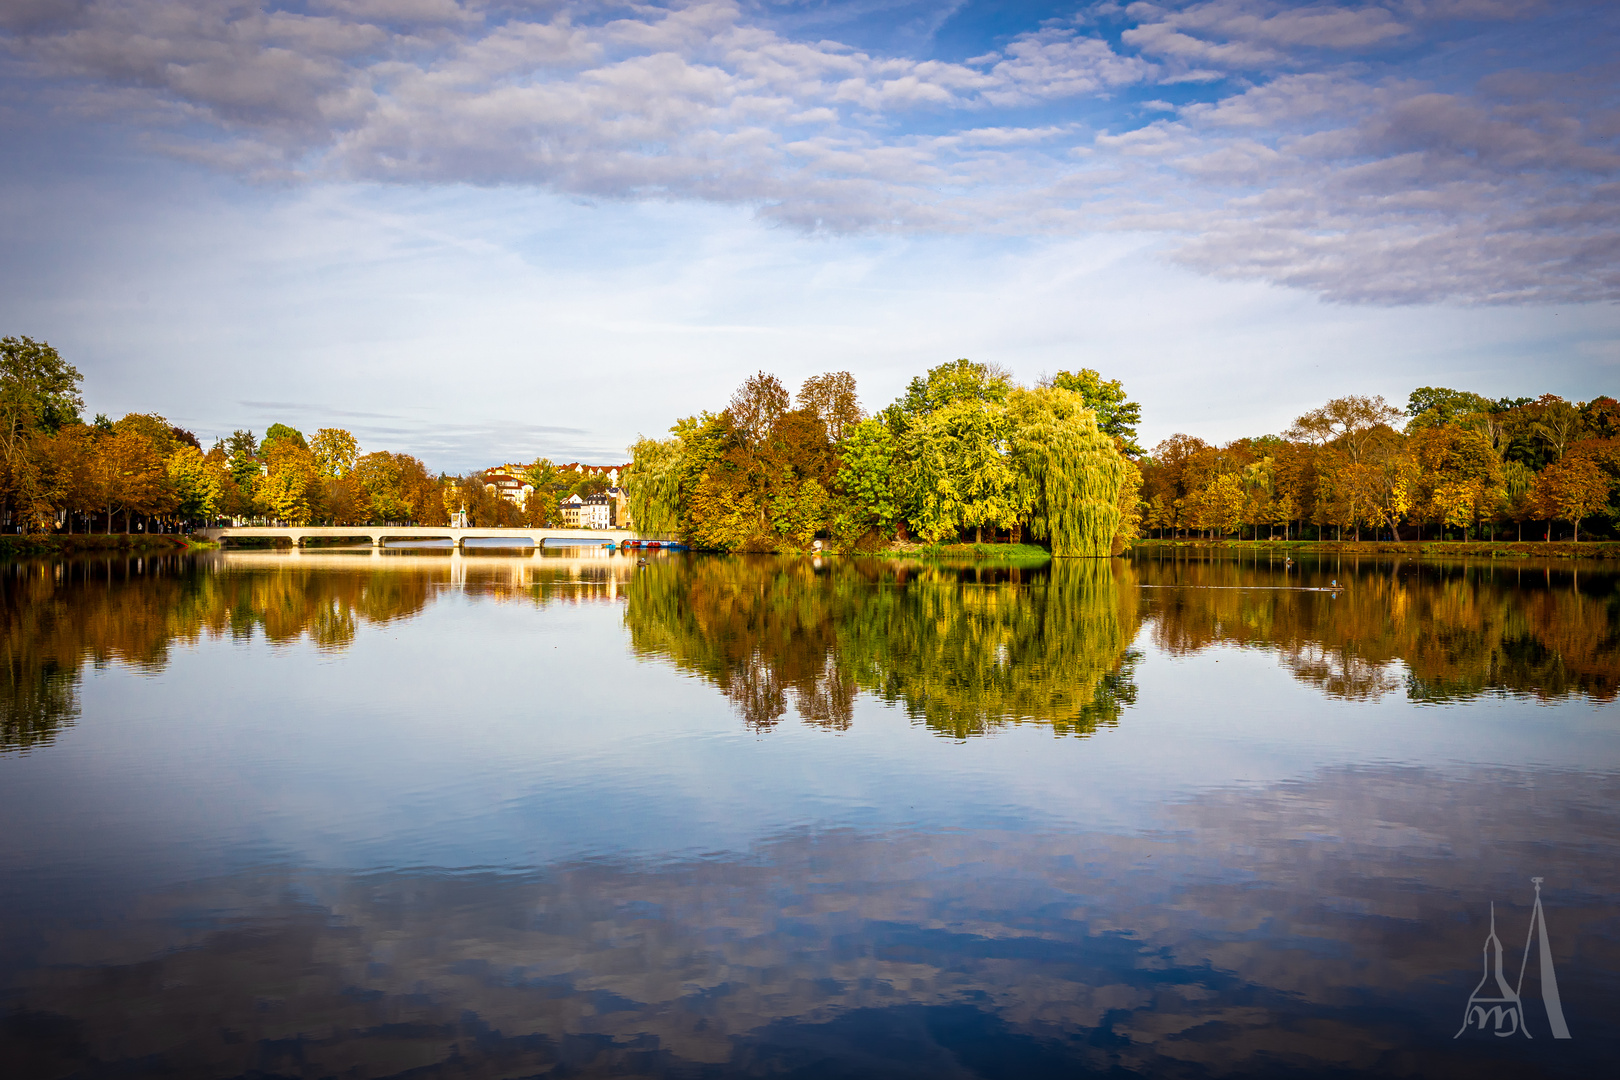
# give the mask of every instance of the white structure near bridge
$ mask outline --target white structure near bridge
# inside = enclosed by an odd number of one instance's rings
[[[232,540],[257,539],[286,539],[295,547],[301,547],[307,539],[332,539],[367,540],[375,547],[381,548],[389,541],[450,540],[457,549],[468,539],[499,539],[517,542],[528,541],[538,547],[548,539],[576,541],[579,546],[597,546],[642,538],[628,530],[532,528],[477,528],[433,526],[225,526],[198,529],[192,534],[199,538],[228,544]]]

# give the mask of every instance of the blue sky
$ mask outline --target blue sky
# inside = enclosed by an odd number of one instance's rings
[[[445,470],[534,456],[618,460],[629,440],[723,399],[756,368],[796,383],[823,370],[852,370],[870,407],[892,400],[912,374],[957,355],[998,362],[1022,378],[1084,365],[1121,379],[1144,406],[1145,443],[1181,430],[1219,440],[1276,430],[1329,396],[1452,384],[1491,394],[1615,394],[1620,354],[1620,11],[1613,4],[1440,0],[1305,5],[1251,0],[1150,4],[704,3],[631,5],[514,0],[11,0],[0,13],[0,131],[10,152],[0,184],[0,332],[49,339],[84,371],[92,410],[161,412],[207,437],[275,422],[351,428],[367,447],[409,450]]]

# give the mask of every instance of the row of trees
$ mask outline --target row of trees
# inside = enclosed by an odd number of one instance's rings
[[[124,531],[175,528],[224,518],[329,525],[377,523],[447,524],[453,512],[465,512],[473,525],[561,525],[558,502],[572,494],[592,495],[607,487],[605,478],[564,471],[541,458],[521,474],[534,490],[522,507],[503,499],[483,472],[456,477],[433,473],[412,455],[385,451],[363,452],[353,434],[340,428],[322,428],[309,437],[285,424],[272,424],[260,440],[252,431],[238,430],[205,451],[194,434],[152,414],[130,414],[117,421],[101,416],[84,423],[80,373],[47,344],[23,337],[0,339],[0,515],[7,526],[22,531]]]
[[[239,430],[205,451],[193,434],[153,414],[130,414],[115,422],[100,414],[89,424],[82,420],[81,374],[47,344],[24,337],[0,339],[0,492],[6,524],[24,531],[130,531],[136,522],[148,530],[222,518],[265,519],[297,524],[414,521],[437,524],[447,520],[443,481],[412,456],[381,451],[364,454],[352,434],[339,428],[321,429],[311,439],[287,425],[271,425],[261,442],[251,431]]]
[[[1065,372],[1027,389],[993,366],[963,359],[941,365],[914,379],[901,398],[872,417],[863,414],[852,375],[842,371],[808,379],[794,402],[779,379],[762,371],[737,390],[724,410],[679,420],[666,438],[638,440],[625,486],[636,528],[719,550],[802,550],[819,536],[839,547],[858,548],[896,537],[938,542],[968,536],[1029,534],[1050,542],[1055,555],[1102,556],[1118,550],[1134,535],[1139,476],[1130,459],[1140,412],[1117,381],[1103,381],[1096,371]]]
[[[1170,437],[1142,459],[1142,528],[1158,535],[1333,537],[1412,539],[1424,536],[1493,537],[1510,528],[1521,539],[1525,523],[1535,523],[1544,539],[1551,540],[1563,522],[1577,541],[1583,528],[1613,520],[1615,496],[1620,493],[1620,404],[1608,396],[1574,404],[1556,396],[1491,400],[1473,393],[1425,386],[1412,392],[1404,412],[1379,397],[1352,396],[1335,399],[1299,417],[1283,435],[1240,439],[1220,447],[1183,433]]]

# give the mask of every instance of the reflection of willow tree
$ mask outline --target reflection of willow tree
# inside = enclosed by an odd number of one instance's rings
[[[1546,701],[1580,694],[1607,702],[1620,690],[1620,602],[1614,574],[1579,574],[1579,585],[1567,570],[1554,580],[1550,572],[1431,564],[1341,564],[1330,571],[1284,579],[1277,569],[1226,561],[1135,559],[1152,605],[1149,615],[1156,643],[1171,653],[1185,653],[1222,643],[1275,650],[1297,677],[1333,697],[1370,700],[1402,686],[1417,701],[1457,700],[1495,692],[1525,693]],[[1338,594],[1275,588],[1282,583],[1324,586],[1331,577],[1344,584]]]
[[[638,654],[668,658],[714,682],[754,727],[768,727],[781,719],[790,704],[809,723],[840,729],[848,727],[859,689],[898,704],[939,732],[961,738],[1010,723],[1035,722],[1065,733],[1084,734],[1115,721],[1135,693],[1130,677],[1137,602],[1129,567],[1112,562],[1058,563],[1038,571],[961,572],[836,559],[820,571],[804,560],[736,557],[644,567],[630,585],[626,619]]]

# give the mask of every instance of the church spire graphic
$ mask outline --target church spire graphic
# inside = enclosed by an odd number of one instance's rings
[[[1480,1030],[1485,1030],[1487,1022],[1491,1022],[1493,1033],[1499,1037],[1507,1037],[1518,1033],[1531,1038],[1524,1026],[1522,1005],[1517,991],[1506,984],[1502,968],[1502,946],[1496,934],[1493,902],[1491,906],[1491,925],[1483,949],[1481,981],[1470,996],[1462,1025],[1454,1038],[1459,1037],[1473,1024]],[[1495,985],[1488,992],[1487,985],[1494,980]]]
[[[1468,999],[1462,1026],[1454,1037],[1459,1037],[1471,1027],[1479,1031],[1490,1030],[1496,1037],[1510,1037],[1517,1034],[1532,1038],[1526,1026],[1524,1006],[1520,995],[1533,941],[1539,940],[1538,965],[1543,1000],[1553,1039],[1571,1039],[1562,1011],[1540,892],[1544,878],[1531,878],[1535,888],[1535,900],[1517,985],[1511,988],[1506,984],[1502,968],[1502,946],[1495,933],[1494,901],[1491,906],[1491,925],[1482,952],[1482,979]]]

